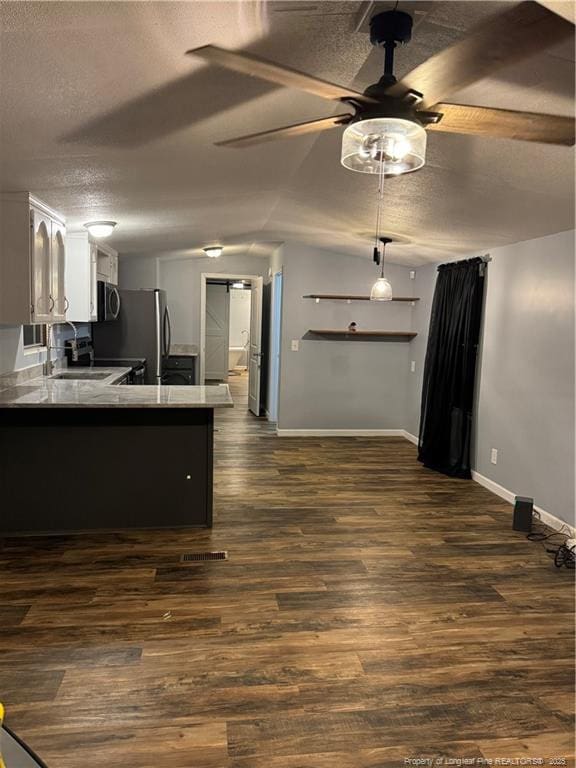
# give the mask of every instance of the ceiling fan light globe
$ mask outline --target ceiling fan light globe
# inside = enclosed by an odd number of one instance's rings
[[[399,175],[417,170],[425,164],[427,134],[425,130],[419,123],[400,118],[383,117],[359,120],[348,125],[343,132],[341,162],[344,167],[354,171],[379,175],[383,164],[384,175],[389,176]]]
[[[392,287],[389,281],[384,277],[379,277],[372,287],[370,295],[370,301],[391,301],[393,297]]]

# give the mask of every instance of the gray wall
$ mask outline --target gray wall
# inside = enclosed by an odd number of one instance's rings
[[[269,266],[268,258],[246,255],[221,256],[217,259],[203,258],[166,258],[151,256],[120,257],[119,278],[120,287],[130,289],[159,287],[166,289],[172,324],[172,342],[178,344],[200,344],[200,295],[201,273],[210,273],[248,274],[262,276],[267,279]]]
[[[418,436],[420,416],[420,405],[425,357],[428,338],[428,328],[436,278],[437,264],[430,264],[416,268],[416,275],[414,283],[414,294],[421,298],[416,304],[412,314],[412,328],[418,335],[410,343],[409,348],[410,360],[415,363],[415,371],[411,373],[408,379],[408,400],[405,429],[413,436]]]
[[[536,504],[555,516],[575,525],[574,467],[575,463],[574,359],[575,345],[574,318],[574,232],[566,232],[493,250],[488,270],[479,384],[477,418],[473,465],[476,471],[516,494],[534,497]],[[490,464],[490,448],[498,448],[498,465]]]
[[[282,323],[282,350],[279,419],[279,429],[400,429],[404,428],[407,403],[406,381],[409,369],[409,346],[408,342],[334,341],[303,339],[308,330],[314,328],[346,328],[351,321],[356,321],[361,329],[410,330],[412,308],[410,303],[326,302],[317,303],[301,296],[311,293],[349,293],[368,294],[377,274],[377,268],[370,260],[346,256],[294,243],[286,243],[282,255],[284,283]],[[390,264],[386,271],[396,295],[413,295],[413,285],[407,268]],[[299,352],[291,352],[291,340],[300,340]]]
[[[484,318],[478,369],[476,418],[472,449],[472,465],[475,471],[516,495],[532,496],[539,507],[575,526],[575,430],[575,397],[574,262],[574,232],[563,233],[492,250],[487,275]],[[414,315],[415,328],[420,334],[411,344],[419,375],[410,390],[407,430],[416,436],[418,432],[421,383],[431,302],[436,276],[436,264],[417,270],[416,291],[423,299]],[[498,464],[492,464],[489,457],[492,448],[498,449]]]

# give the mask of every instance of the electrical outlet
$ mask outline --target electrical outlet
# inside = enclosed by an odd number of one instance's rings
[[[495,448],[491,448],[490,460],[492,464],[496,465],[498,460],[498,450]]]
[[[299,340],[297,339],[291,341],[291,351],[295,352],[299,351]]]
[[[411,361],[410,368],[411,372],[415,372],[416,368],[416,361]]]

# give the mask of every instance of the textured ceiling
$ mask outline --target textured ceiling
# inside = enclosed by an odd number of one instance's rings
[[[246,2],[1,2],[0,149],[2,190],[30,189],[66,215],[71,230],[92,219],[113,218],[120,223],[110,242],[123,253],[191,251],[215,241],[266,255],[269,244],[293,239],[368,257],[375,215],[376,180],[340,167],[340,130],[239,150],[213,147],[213,141],[330,114],[342,108],[298,91],[272,87],[257,80],[209,66],[184,55],[185,50],[210,43],[246,50],[359,90],[380,77],[381,54],[369,45],[364,14],[371,4],[364,2]],[[427,164],[421,171],[386,182],[384,227],[400,239],[388,249],[392,261],[415,264],[560,231],[574,227],[573,148],[437,133],[429,134]],[[450,98],[455,102],[568,114],[574,113],[574,43],[569,43],[510,67]],[[402,7],[416,16],[412,43],[397,52],[398,77],[465,34],[467,29],[511,3],[466,1],[462,2],[403,2]]]

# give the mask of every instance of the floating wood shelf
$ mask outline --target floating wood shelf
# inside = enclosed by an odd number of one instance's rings
[[[359,338],[365,338],[400,339],[408,341],[416,337],[417,333],[409,331],[394,331],[372,330],[365,330],[349,331],[346,329],[310,329],[307,333],[319,336],[334,337]]]
[[[308,299],[333,300],[362,301],[370,301],[370,295],[356,295],[322,294],[311,294],[309,295],[304,295],[303,298]],[[420,301],[419,297],[393,297],[391,301],[394,302],[411,302]],[[388,302],[373,302],[382,304]]]

